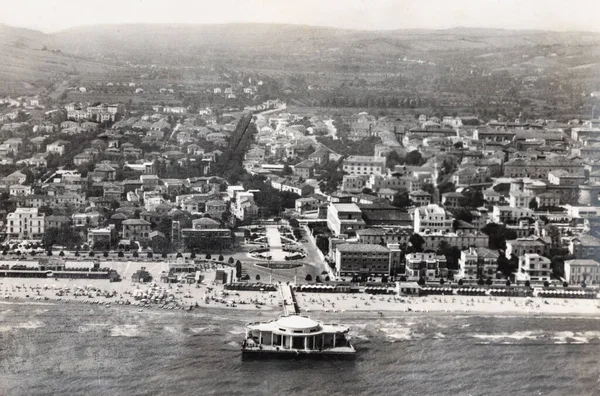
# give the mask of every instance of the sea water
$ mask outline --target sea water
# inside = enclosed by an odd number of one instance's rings
[[[313,314],[313,318],[350,325],[353,343],[358,351],[356,361],[241,361],[240,346],[246,322],[269,319],[274,315],[256,316],[255,312],[212,309],[197,310],[192,313],[117,307],[108,308],[75,304],[0,304],[0,395],[331,395],[600,395],[600,320],[593,318],[449,315],[415,314],[379,315],[353,313],[333,314]]]

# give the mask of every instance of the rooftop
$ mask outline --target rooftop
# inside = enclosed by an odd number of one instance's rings
[[[380,245],[366,244],[362,244],[341,244],[336,246],[336,249],[341,252],[363,252],[365,253],[369,252],[386,253],[390,252],[388,248]]]
[[[353,203],[347,204],[337,203],[333,203],[334,208],[339,212],[352,213],[361,213],[361,209],[355,204]]]

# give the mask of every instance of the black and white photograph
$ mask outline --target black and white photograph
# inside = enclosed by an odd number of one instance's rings
[[[600,27],[599,0],[108,0],[92,3],[71,0],[0,0],[0,396],[351,396],[600,396]]]

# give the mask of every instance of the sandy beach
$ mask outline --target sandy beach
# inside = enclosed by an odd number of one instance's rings
[[[169,270],[166,262],[101,262],[101,266],[116,269],[122,277],[121,282],[112,282],[102,279],[65,279],[43,278],[0,278],[0,298],[4,300],[33,301],[56,301],[72,303],[103,304],[124,304],[138,306],[142,308],[186,309],[190,307],[213,307],[231,309],[259,310],[268,311],[278,308],[279,301],[275,292],[228,291],[220,284],[214,282],[216,270],[210,269],[204,272],[205,280],[202,284],[168,284],[159,282],[160,272]],[[131,281],[131,275],[143,266],[155,278],[151,284],[135,283]],[[158,300],[151,297],[161,297]]]
[[[600,301],[596,300],[526,297],[458,296],[439,296],[409,297],[386,295],[351,294],[311,293],[296,292],[296,299],[303,312],[315,312],[320,311],[337,313],[355,311],[364,311],[379,312],[384,315],[388,312],[417,312],[495,314],[553,315],[564,315],[585,316],[600,315]]]
[[[0,278],[0,299],[23,302],[58,301],[62,303],[72,303],[130,305],[145,309],[170,309],[213,308],[280,312],[279,292],[233,291],[225,290],[222,284],[214,282],[216,270],[210,269],[204,272],[206,278],[202,284],[169,284],[157,282],[161,272],[168,269],[166,262],[102,262],[101,266],[117,269],[123,278],[122,282],[111,282],[104,280],[37,278]],[[333,314],[347,312],[366,312],[383,315],[394,313],[443,313],[497,315],[537,315],[600,316],[600,300],[526,297],[458,296],[460,295],[413,297],[386,295],[297,292],[295,294],[301,313],[320,312]],[[130,280],[133,273],[144,266],[153,276],[155,281],[152,285],[135,283]]]

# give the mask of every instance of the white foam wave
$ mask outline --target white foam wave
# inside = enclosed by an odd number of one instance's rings
[[[25,329],[35,329],[45,326],[43,325],[45,324],[38,320],[31,320],[14,326],[14,328]]]
[[[88,323],[86,324],[80,325],[78,328],[78,332],[81,333],[89,332],[92,331],[96,331],[107,327],[110,325],[107,323]]]
[[[136,325],[118,325],[111,328],[110,336],[115,337],[139,337],[141,334],[139,327]]]
[[[387,338],[391,340],[400,340],[407,341],[412,339],[413,337],[410,329],[405,328],[389,327],[380,327],[378,330],[386,335]]]
[[[474,334],[470,336],[480,339],[496,341],[505,339],[524,340],[528,339],[533,340],[537,339],[541,334],[541,332],[525,331],[518,332],[510,333],[486,334]]]

